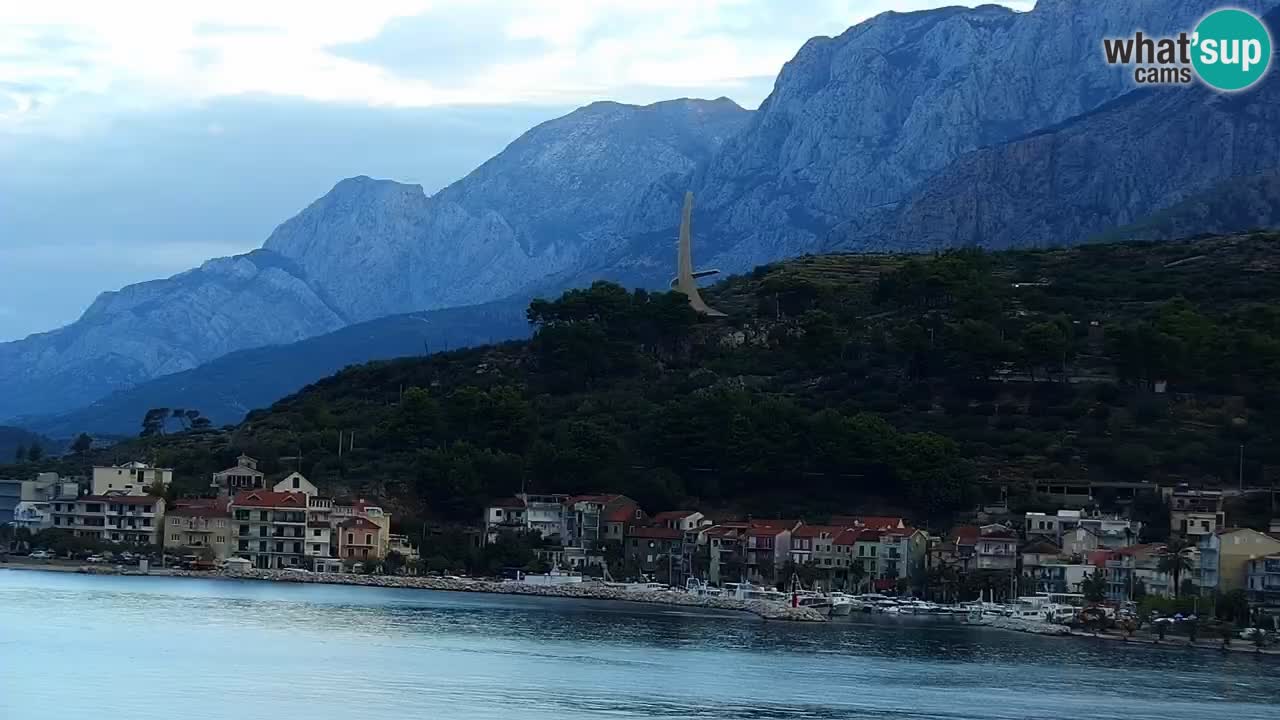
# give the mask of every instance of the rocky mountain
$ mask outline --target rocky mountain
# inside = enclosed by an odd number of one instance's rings
[[[187,370],[236,350],[292,342],[386,315],[487,301],[517,293],[617,241],[619,220],[643,189],[665,175],[689,172],[741,127],[750,113],[724,98],[716,101],[678,100],[642,107],[606,102],[596,103],[534,128],[460,182],[429,199],[418,186],[360,177],[346,180],[273,232],[261,250],[242,256],[212,260],[195,270],[103,294],[75,324],[0,346],[0,418],[53,413],[85,405],[149,379]]]
[[[726,98],[713,101],[679,100],[640,107],[600,101],[532,129],[462,180],[428,199],[415,187],[360,178],[343,181],[333,191],[275,230],[263,247],[295,261],[329,302],[355,322],[395,313],[484,302],[526,290],[541,279],[608,252],[622,240],[625,220],[639,192],[666,175],[689,173],[743,126],[750,114]]]
[[[198,409],[217,426],[239,423],[250,410],[266,406],[286,395],[352,365],[376,360],[421,355],[528,336],[530,328],[525,317],[526,302],[503,301],[481,305],[391,316],[352,325],[333,332],[289,344],[261,347],[233,352],[198,367],[160,377],[115,392],[83,408],[49,416],[20,418],[22,426],[55,437],[70,437],[82,431],[98,436],[134,436],[147,409],[159,407]]]
[[[966,154],[1050,127],[1089,112],[1135,89],[1130,71],[1105,64],[1100,38],[1132,34],[1137,28],[1156,36],[1188,29],[1220,3],[1203,0],[1040,0],[1032,12],[1020,13],[996,5],[882,14],[835,37],[811,39],[780,72],[774,89],[740,135],[728,141],[708,166],[688,179],[698,197],[698,223],[706,264],[738,272],[764,262],[828,247],[850,222],[873,223],[880,212],[908,199],[919,185]],[[646,218],[675,218],[680,192],[652,194]],[[1274,0],[1259,0],[1239,5],[1260,12],[1277,4]],[[932,218],[942,225],[950,221],[946,214]],[[1078,160],[1086,164],[1099,158],[1086,155]]]
[[[968,153],[922,184],[890,215],[880,212],[856,219],[832,247],[859,250],[925,251],[974,245],[992,248],[1042,247],[1083,242],[1093,237],[1159,239],[1208,232],[1231,232],[1276,224],[1280,161],[1280,79],[1272,72],[1247,92],[1227,95],[1199,85],[1136,90],[1091,112],[1015,140]]]
[[[534,128],[465,178],[430,198],[419,187],[360,177],[344,181],[273,233],[256,254],[211,262],[197,271],[104,295],[77,324],[0,347],[0,418],[74,408],[154,377],[189,369],[231,351],[301,339],[384,316],[547,292],[599,278],[659,287],[669,279],[680,199],[685,190],[694,189],[698,265],[733,273],[780,258],[829,249],[911,249],[973,244],[997,247],[1077,242],[1168,208],[1235,177],[1269,172],[1274,115],[1254,95],[1218,96],[1196,87],[1136,92],[1129,70],[1105,65],[1100,39],[1143,31],[1156,36],[1188,29],[1218,3],[1207,0],[1043,0],[1025,14],[996,5],[881,14],[833,38],[813,38],[785,66],[760,110],[748,113],[728,100],[679,100],[641,107],[599,102]],[[1180,231],[1221,221],[1208,215],[1239,204],[1221,194],[1173,227]],[[1246,0],[1236,5],[1262,12],[1280,0]]]

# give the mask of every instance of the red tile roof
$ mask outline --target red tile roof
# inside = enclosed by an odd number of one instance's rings
[[[154,504],[163,499],[151,496],[121,495],[88,495],[78,498],[79,502],[89,502],[115,504],[138,505],[150,505]]]
[[[949,538],[967,544],[971,544],[977,540],[981,535],[981,531],[979,527],[970,525],[962,525],[954,527]]]
[[[841,525],[846,527],[861,526],[873,529],[886,529],[897,528],[904,523],[903,518],[894,516],[840,516],[831,516],[830,525]]]
[[[749,527],[755,530],[773,530],[775,534],[784,531],[788,531],[796,528],[799,524],[799,520],[777,519],[753,519],[749,521]]]
[[[620,505],[608,511],[605,515],[605,522],[627,522],[635,520],[638,507],[636,504],[628,502]]]
[[[239,492],[232,501],[231,505],[239,507],[292,508],[302,509],[307,507],[307,499],[303,493],[267,491],[261,490]]]
[[[683,532],[678,530],[662,527],[635,526],[629,529],[627,537],[650,539],[676,540],[683,538]]]
[[[834,537],[849,528],[843,526],[823,525],[802,525],[793,532],[793,537],[798,538],[818,538],[825,534]]]
[[[863,525],[869,528],[881,530],[899,528],[905,524],[901,517],[885,516],[864,516],[861,519]]]
[[[342,529],[380,530],[380,526],[364,517],[353,517],[346,520],[339,525]]]

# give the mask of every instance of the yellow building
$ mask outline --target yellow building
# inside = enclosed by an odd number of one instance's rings
[[[1280,553],[1280,541],[1256,530],[1244,528],[1223,529],[1218,534],[1218,592],[1224,593],[1239,589],[1247,589],[1247,581],[1249,561],[1270,555]]]
[[[167,512],[164,518],[163,540],[166,551],[177,554],[197,554],[206,549],[212,552],[214,559],[221,560],[230,556],[230,514],[224,502],[220,508],[216,502],[179,506]]]

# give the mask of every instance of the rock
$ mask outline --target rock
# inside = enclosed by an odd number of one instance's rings
[[[512,582],[498,582],[482,580],[455,580],[433,577],[308,573],[256,569],[247,571],[225,573],[226,577],[286,582],[316,583],[459,592],[469,592],[634,602],[750,612],[768,620],[808,622],[823,622],[828,618],[811,608],[794,608],[778,603],[700,596],[682,592],[630,591],[596,582],[556,586],[543,586]],[[209,573],[175,571],[175,576],[208,577]]]
[[[1063,636],[1071,634],[1071,628],[1065,625],[1015,618],[1000,617],[996,618],[985,624],[991,627],[1035,634],[1046,635],[1056,635]]]

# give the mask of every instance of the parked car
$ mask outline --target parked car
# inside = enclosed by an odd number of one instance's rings
[[[86,558],[86,562],[97,564],[101,563],[106,562],[106,558],[101,555],[95,554]]]
[[[44,550],[38,550],[30,553],[29,558],[37,560],[49,560],[55,558],[54,554]]]
[[[1253,640],[1256,636],[1260,634],[1264,636],[1266,635],[1266,630],[1258,627],[1248,627],[1239,632],[1239,636],[1241,639],[1248,640]]]

